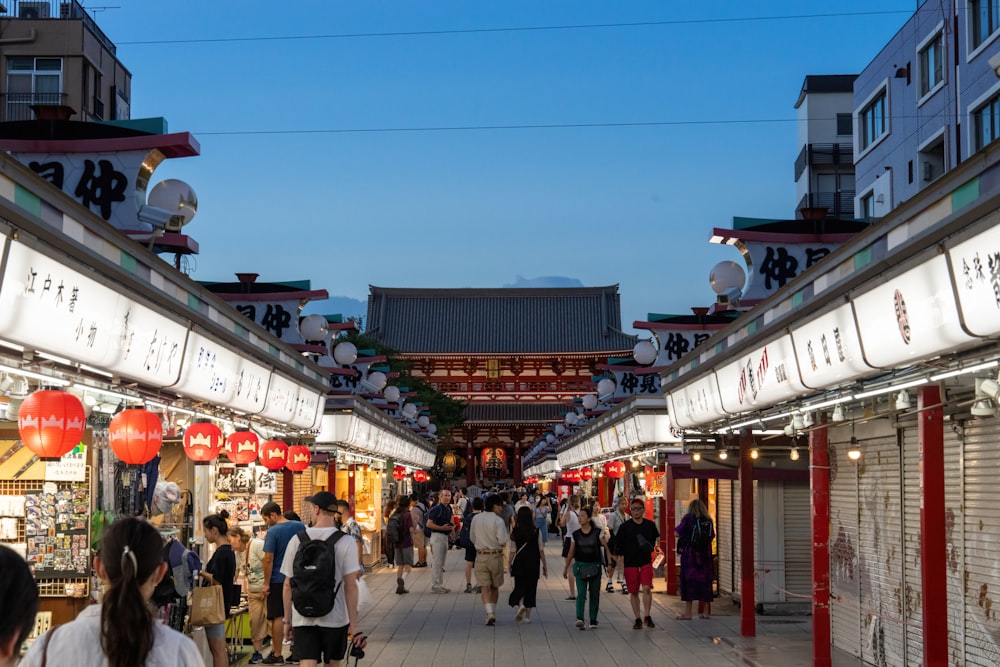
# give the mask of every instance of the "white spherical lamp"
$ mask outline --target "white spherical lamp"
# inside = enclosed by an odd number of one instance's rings
[[[565,432],[565,428],[563,424],[558,424],[554,426],[554,431],[556,435],[563,435]]]
[[[582,404],[586,410],[592,410],[597,407],[598,401],[597,396],[592,394],[588,394],[582,397]]]
[[[403,415],[410,419],[417,417],[418,409],[416,405],[411,403],[408,403],[403,406],[402,411]]]
[[[614,393],[616,386],[615,381],[609,378],[605,378],[600,380],[597,387],[598,395],[601,396],[605,396]]]
[[[746,280],[746,274],[744,269],[737,263],[733,261],[724,261],[715,265],[710,272],[709,281],[712,289],[715,293],[720,295],[734,289],[742,291]]]
[[[567,426],[572,426],[576,424],[578,420],[578,415],[574,412],[570,412],[565,415],[564,421]]]
[[[548,444],[551,444],[555,442],[556,438],[552,433],[546,435],[545,439]]]
[[[650,340],[641,340],[633,347],[633,356],[636,362],[641,365],[648,365],[653,363],[657,356],[657,349]]]
[[[348,341],[342,341],[335,346],[333,353],[333,357],[336,362],[342,366],[346,366],[355,362],[357,358],[357,350],[356,346]]]
[[[417,420],[418,426],[422,428],[427,428],[430,423],[429,417],[425,415],[421,415]]]
[[[434,423],[430,423],[427,427],[428,433],[432,435],[436,433],[437,431],[437,427]]]
[[[299,330],[304,340],[311,341],[317,341],[324,340],[329,330],[329,324],[326,318],[321,315],[316,314],[312,314],[306,316],[299,321]]]
[[[399,401],[400,395],[400,391],[398,387],[394,386],[389,386],[384,390],[383,394],[385,398],[388,402],[395,403]]]
[[[387,378],[385,374],[379,371],[373,371],[367,377],[368,383],[377,391],[381,391],[387,385]]]

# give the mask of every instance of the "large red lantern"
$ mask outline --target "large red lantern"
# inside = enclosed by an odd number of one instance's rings
[[[184,450],[187,456],[198,465],[206,464],[213,460],[221,453],[223,446],[223,434],[221,429],[213,423],[205,421],[192,424],[185,429],[183,438]]]
[[[303,445],[292,445],[287,449],[286,467],[290,470],[296,473],[300,473],[307,469],[311,461],[311,453],[307,446]]]
[[[225,452],[228,459],[239,466],[247,465],[255,461],[258,455],[259,439],[252,431],[246,430],[239,430],[227,436],[225,440]]]
[[[562,470],[560,474],[561,480],[563,484],[578,484],[581,480],[581,474],[580,470],[572,469]]]
[[[75,448],[83,436],[86,419],[82,404],[76,396],[60,390],[46,390],[35,391],[23,401],[18,413],[18,428],[20,437],[25,446],[42,460],[57,460]]]
[[[414,481],[420,483],[428,481],[429,477],[428,473],[423,470],[416,470],[413,474]]]
[[[147,463],[157,455],[161,448],[163,433],[161,420],[156,414],[144,409],[127,409],[112,417],[109,428],[109,443],[116,456],[126,464],[139,465]]]
[[[621,461],[611,461],[604,464],[604,474],[608,477],[614,479],[619,479],[623,477],[625,472],[625,464]]]
[[[400,466],[395,466],[393,470],[392,475],[394,480],[399,481],[403,480],[406,476],[406,471],[404,467]]]
[[[288,451],[288,446],[285,442],[277,440],[269,440],[261,444],[259,450],[259,459],[261,464],[269,470],[276,471],[285,468]]]
[[[589,481],[592,479],[593,473],[592,469],[590,467],[586,467],[580,470],[580,477],[582,481]]]

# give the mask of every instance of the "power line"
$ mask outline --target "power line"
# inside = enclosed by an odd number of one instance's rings
[[[752,22],[858,17],[899,14],[912,14],[912,10],[884,10],[864,12],[844,12],[813,14],[718,18],[583,24],[482,28],[352,33],[342,33],[307,35],[174,39],[129,41],[118,41],[117,45],[146,45],[247,42],[371,38],[496,33],[621,28]]]

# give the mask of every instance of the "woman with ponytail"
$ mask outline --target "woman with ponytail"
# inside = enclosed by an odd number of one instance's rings
[[[200,575],[209,583],[222,586],[225,614],[228,619],[230,609],[234,604],[234,581],[237,568],[235,554],[228,537],[228,513],[224,510],[217,514],[206,516],[203,520],[205,541],[216,545],[216,550]],[[213,667],[229,667],[225,633],[225,622],[204,627],[213,659]]]
[[[191,639],[156,620],[149,602],[156,584],[162,579],[168,566],[163,560],[161,536],[153,526],[137,518],[126,518],[113,523],[104,534],[100,553],[94,560],[95,571],[104,584],[101,604],[88,607],[72,622],[52,629],[34,643],[22,662],[21,667],[69,665],[81,667],[194,667],[203,665],[200,654]]]

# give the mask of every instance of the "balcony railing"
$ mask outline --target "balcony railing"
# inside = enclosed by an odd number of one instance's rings
[[[814,143],[803,146],[795,163],[795,180],[797,181],[807,166],[826,164],[841,164],[853,166],[853,144],[823,143]]]
[[[15,121],[34,120],[36,116],[32,108],[37,105],[44,106],[57,106],[65,104],[67,95],[63,93],[0,93],[0,99],[3,103],[2,107],[4,111],[3,121]]]
[[[41,19],[60,19],[81,20],[99,42],[113,54],[116,54],[116,47],[97,25],[94,20],[78,0],[15,0],[12,7],[8,4],[9,12],[7,16],[22,19],[36,20]]]
[[[857,193],[853,190],[842,190],[838,192],[824,192],[805,194],[800,201],[796,210],[800,211],[804,208],[827,208],[827,218],[849,220],[854,219],[854,200]]]

